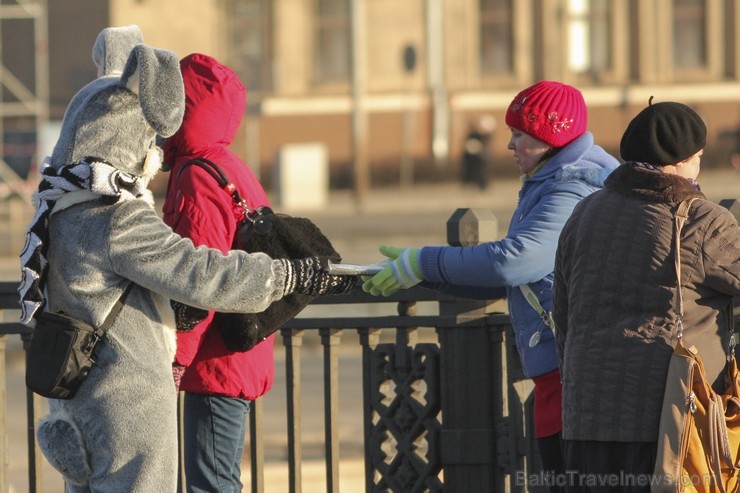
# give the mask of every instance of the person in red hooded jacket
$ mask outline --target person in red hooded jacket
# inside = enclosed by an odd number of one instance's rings
[[[262,185],[247,165],[228,149],[241,123],[247,104],[246,89],[234,71],[209,56],[195,53],[187,56],[180,61],[186,96],[184,119],[179,131],[163,143],[165,165],[170,174],[163,210],[163,219],[177,233],[192,240],[196,246],[204,245],[228,252],[231,248],[239,221],[245,213],[204,169],[185,163],[194,158],[205,158],[217,164],[235,185],[250,208],[270,204]],[[274,379],[273,336],[268,337],[249,351],[238,353],[227,348],[211,313],[188,332],[178,332],[177,351],[173,367],[176,382],[184,393],[184,465],[188,492],[241,491],[240,470],[249,403],[270,390]]]

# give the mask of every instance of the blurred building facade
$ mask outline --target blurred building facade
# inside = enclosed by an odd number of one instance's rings
[[[299,142],[322,142],[328,150],[332,187],[400,182],[405,175],[415,182],[458,176],[464,137],[470,122],[491,114],[499,123],[491,141],[495,172],[516,172],[506,147],[510,135],[503,120],[506,107],[520,89],[540,79],[560,80],[581,87],[589,107],[590,128],[601,145],[615,153],[625,124],[654,96],[656,101],[678,100],[694,106],[707,121],[710,135],[704,163],[729,167],[730,156],[740,150],[740,0],[108,0],[102,1],[66,0],[40,3],[48,11],[48,120],[59,121],[72,94],[96,75],[90,52],[97,33],[105,26],[139,24],[148,44],[173,50],[182,56],[195,51],[211,54],[235,68],[248,85],[249,109],[236,150],[258,171],[269,188],[277,151],[284,145]],[[23,37],[12,28],[3,29],[3,63],[22,66],[31,62],[20,47],[13,49]]]

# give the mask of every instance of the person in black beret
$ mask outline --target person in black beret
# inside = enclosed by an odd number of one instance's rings
[[[679,202],[694,198],[681,237],[681,274],[684,304],[683,337],[685,346],[697,346],[710,379],[723,375],[726,341],[731,330],[731,300],[740,293],[740,230],[733,215],[726,209],[706,199],[697,182],[707,131],[703,119],[689,106],[676,102],[651,103],[653,99],[628,125],[619,145],[623,163],[606,179],[605,188],[580,201],[565,225],[558,243],[555,265],[553,313],[563,386],[563,428],[565,469],[577,473],[571,476],[567,492],[608,491],[650,492],[650,480],[668,484],[683,478],[654,477],[661,412],[669,361],[679,333],[676,302],[679,287],[674,260],[674,218]],[[609,487],[587,487],[588,480],[607,477]]]
[[[673,165],[682,161],[703,149],[706,144],[706,127],[700,116],[690,107],[680,103],[672,102],[665,102],[652,104],[652,96],[648,106],[639,113],[629,124],[622,138],[620,145],[620,154],[624,161],[641,162],[659,166]]]

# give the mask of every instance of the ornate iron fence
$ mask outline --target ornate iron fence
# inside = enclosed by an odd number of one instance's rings
[[[507,315],[495,312],[495,303],[451,298],[423,288],[415,288],[386,299],[375,298],[358,291],[345,295],[320,298],[310,307],[322,315],[296,318],[281,330],[279,338],[285,351],[287,463],[290,493],[302,492],[301,393],[301,359],[305,335],[318,335],[322,351],[324,435],[323,446],[327,492],[339,492],[339,373],[338,356],[344,334],[357,333],[361,357],[362,415],[365,492],[439,492],[443,491],[490,492],[543,491],[536,484],[537,459],[531,432],[531,384],[522,374]],[[265,461],[264,412],[259,399],[250,414],[249,448],[251,492],[266,492],[264,473]],[[40,472],[43,459],[34,441],[34,427],[42,399],[27,392],[28,491],[43,491]],[[29,337],[29,330],[19,323],[5,323],[0,326],[0,395],[6,397],[4,351],[6,337]],[[17,308],[17,283],[0,283],[0,310]],[[391,302],[398,312],[390,315],[341,315],[358,307],[357,312],[382,312],[367,309],[369,305]],[[0,478],[7,477],[8,454],[5,440],[0,443]],[[0,414],[0,432],[6,433],[5,414]],[[8,485],[0,481],[0,491],[8,491]],[[21,405],[14,398],[11,405]]]

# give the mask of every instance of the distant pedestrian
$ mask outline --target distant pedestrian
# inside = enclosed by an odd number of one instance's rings
[[[663,397],[669,364],[679,331],[677,312],[678,290],[682,288],[685,312],[682,318],[684,344],[699,349],[708,378],[719,377],[727,360],[725,349],[732,329],[732,298],[740,295],[740,230],[733,215],[726,209],[705,199],[696,181],[706,140],[706,127],[700,116],[691,108],[678,102],[663,102],[647,106],[629,123],[620,143],[621,156],[626,162],[607,178],[605,188],[580,202],[563,229],[556,256],[553,312],[563,381],[564,465],[579,480],[565,488],[568,493],[649,492],[655,464]],[[681,234],[681,280],[676,279],[674,218],[680,202],[695,198]],[[595,477],[602,479],[613,487],[596,486]]]
[[[485,115],[476,122],[471,122],[468,129],[463,146],[462,163],[461,170],[463,184],[471,184],[477,186],[481,191],[486,188],[489,176],[489,167],[491,163],[491,159],[490,144],[496,124],[495,118],[491,115]]]
[[[618,161],[594,143],[592,134],[587,131],[587,108],[581,92],[572,86],[552,81],[541,81],[523,90],[513,99],[506,113],[506,123],[512,132],[509,144],[522,175],[522,185],[507,235],[503,239],[468,247],[445,247],[401,248],[382,246],[380,251],[390,259],[390,265],[364,283],[363,289],[373,294],[388,295],[426,280],[422,285],[455,295],[483,299],[507,298],[517,346],[525,375],[534,380],[534,426],[544,473],[553,480],[551,490],[557,493],[560,476],[564,473],[561,455],[561,386],[554,337],[549,315],[552,304],[551,293],[556,245],[562,227],[579,201],[600,188],[608,174],[618,166]]]

